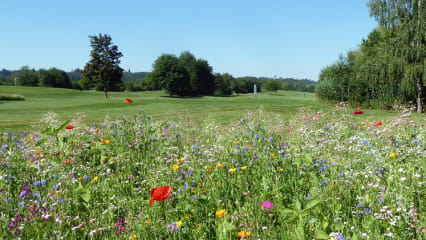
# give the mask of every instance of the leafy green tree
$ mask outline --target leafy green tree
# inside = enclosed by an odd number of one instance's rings
[[[223,77],[224,85],[227,87],[224,90],[224,94],[227,95],[232,95],[234,86],[235,84],[235,79],[232,75],[228,73],[225,73],[221,76]]]
[[[215,90],[214,95],[220,96],[225,95],[232,95],[232,89],[233,77],[229,74],[225,73],[225,74],[216,73],[215,75],[214,73],[215,81]]]
[[[15,77],[19,85],[26,86],[38,86],[39,84],[39,77],[35,69],[31,69],[27,66],[25,66],[21,68],[19,72],[15,73],[12,77],[14,79]]]
[[[423,0],[370,0],[368,4],[370,11],[370,16],[374,17],[378,21],[380,25],[387,29],[396,29],[399,33],[395,42],[398,46],[397,48],[402,54],[409,65],[407,69],[409,75],[416,79],[417,91],[417,112],[422,112],[424,97],[423,90],[424,92],[423,79],[425,74],[426,64],[425,57],[426,59],[426,2]]]
[[[124,84],[125,90],[128,91],[134,91],[134,83],[129,81],[126,81]]]
[[[117,84],[122,83],[121,79],[123,74],[123,69],[119,66],[120,62],[120,59],[123,55],[118,49],[117,45],[112,45],[112,41],[110,36],[106,35],[99,34],[98,36],[94,35],[93,36],[89,36],[90,40],[90,46],[92,47],[91,54],[91,59],[85,66],[83,73],[83,78],[87,78],[91,82],[97,84],[103,88],[105,99],[109,98],[108,97],[107,93],[109,89],[118,88],[113,85]]]
[[[153,83],[161,86],[171,95],[186,96],[190,95],[191,91],[190,82],[190,77],[185,68],[180,64],[178,59],[175,55],[169,54],[163,54],[154,62],[152,75],[152,79]]]
[[[39,72],[39,82],[40,86],[48,87],[63,88],[71,88],[72,86],[71,80],[65,71],[54,68],[52,68],[48,70],[40,69]]]
[[[207,61],[202,59],[197,59],[196,66],[200,89],[200,94],[206,95],[210,95],[214,93],[215,89],[215,79],[213,73],[213,68],[209,65]]]
[[[82,90],[82,88],[79,81],[73,81],[72,84],[72,89],[77,90]]]
[[[145,90],[161,90],[162,88],[161,82],[160,82],[158,77],[156,77],[154,72],[149,72],[141,82],[141,87]]]
[[[190,84],[191,92],[192,96],[200,93],[200,81],[198,72],[197,59],[189,51],[185,51],[180,54],[178,61],[179,60],[180,65],[185,68],[188,74],[190,79]]]
[[[263,89],[265,89],[265,90],[270,92],[270,94],[273,92],[275,92],[280,89],[281,85],[279,81],[273,80],[269,80],[263,85]]]

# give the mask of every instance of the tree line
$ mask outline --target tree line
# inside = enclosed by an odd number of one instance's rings
[[[105,34],[89,36],[92,49],[90,53],[91,59],[86,64],[84,69],[77,69],[68,73],[56,68],[35,70],[26,66],[17,71],[8,71],[4,69],[0,72],[0,84],[13,85],[70,88],[82,90],[89,90],[93,89],[104,92],[106,99],[108,91],[124,91],[164,90],[171,96],[188,96],[211,95],[219,96],[253,92],[255,84],[257,92],[261,92],[263,87],[270,92],[282,89],[305,91],[315,91],[315,82],[306,79],[298,80],[290,78],[282,79],[248,77],[234,77],[228,73],[214,73],[207,60],[197,58],[188,51],[184,51],[178,56],[171,54],[163,54],[154,61],[152,72],[131,73],[130,69],[126,72],[120,66],[120,59],[123,55],[113,43],[111,37]]]
[[[337,62],[322,69],[319,78],[318,89],[319,95],[323,98],[341,101],[347,101],[352,104],[370,107],[377,107],[388,108],[396,104],[403,104],[412,103],[417,105],[417,111],[421,112],[425,102],[425,89],[424,84],[426,77],[426,5],[422,0],[370,0],[368,4],[370,15],[379,22],[379,26],[370,33],[367,39],[363,40],[359,48],[340,56]]]

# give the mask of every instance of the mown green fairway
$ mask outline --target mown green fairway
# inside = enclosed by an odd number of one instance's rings
[[[63,120],[76,117],[76,113],[84,113],[88,122],[102,121],[108,116],[110,120],[125,115],[132,115],[141,110],[155,119],[189,119],[196,122],[206,119],[214,119],[221,123],[225,123],[245,116],[247,112],[252,112],[262,108],[264,114],[279,113],[285,116],[294,114],[300,106],[320,111],[332,110],[333,106],[315,103],[315,94],[309,93],[286,91],[280,91],[271,95],[267,93],[259,93],[256,98],[251,94],[228,97],[200,97],[184,98],[168,97],[164,92],[109,92],[109,100],[105,100],[102,92],[98,92],[36,87],[24,87],[0,86],[0,93],[15,93],[25,95],[26,101],[0,101],[0,129],[9,130],[31,129],[33,125],[37,125],[47,112],[54,112]],[[376,116],[383,118],[395,115],[395,111],[376,111],[366,111],[362,117],[377,120]],[[133,104],[124,103],[125,98],[133,98]]]
[[[76,113],[85,113],[88,122],[105,120],[106,115],[113,119],[123,115],[132,115],[143,109],[149,115],[156,119],[185,118],[191,118],[196,121],[208,118],[213,118],[221,122],[227,121],[242,116],[246,113],[263,107],[264,112],[269,113],[276,112],[286,114],[293,114],[297,107],[309,107],[321,109],[325,106],[315,105],[315,94],[296,92],[279,92],[274,94],[262,93],[255,98],[252,94],[228,97],[204,97],[184,98],[168,97],[164,92],[111,92],[107,101],[105,100],[102,92],[93,92],[62,89],[31,87],[19,87],[1,86],[0,93],[18,93],[25,96],[26,101],[0,101],[0,128],[17,129],[28,128],[32,125],[38,123],[45,113],[54,112],[62,119],[74,117]],[[133,104],[124,103],[125,98],[132,98]]]

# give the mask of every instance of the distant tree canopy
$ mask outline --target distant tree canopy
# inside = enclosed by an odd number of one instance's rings
[[[280,89],[281,89],[282,84],[280,84],[282,83],[276,80],[270,80],[266,81],[263,85],[263,89],[266,91],[269,91],[271,95],[271,92],[275,92]]]
[[[321,97],[341,101],[348,101],[353,104],[359,105],[388,107],[396,104],[417,103],[417,112],[421,112],[425,101],[424,96],[424,88],[426,65],[426,4],[420,0],[369,0],[370,15],[376,18],[380,25],[370,33],[367,39],[363,40],[358,50],[350,51],[345,55],[341,56],[337,62],[322,69],[319,77],[318,92]]]
[[[122,82],[123,69],[119,66],[120,62],[120,58],[124,55],[119,51],[117,46],[112,44],[112,40],[110,36],[106,35],[99,34],[98,36],[94,35],[93,36],[89,36],[90,40],[90,46],[92,47],[91,54],[90,52],[91,57],[90,61],[86,64],[84,69],[82,73],[83,77],[87,83],[87,85],[97,84],[97,90],[103,89],[106,100],[108,97],[107,92],[111,89],[117,88],[117,83],[119,86]]]
[[[153,65],[153,71],[149,74],[148,74],[144,80],[144,84],[150,88],[156,90],[163,89],[171,95],[185,96],[198,95],[204,94],[205,95],[213,94],[215,87],[215,81],[212,68],[207,61],[201,59],[197,59],[189,52],[185,51],[180,54],[179,58],[171,54],[164,54],[156,59]]]
[[[17,78],[16,79],[19,85],[26,86],[38,86],[39,84],[39,77],[35,69],[31,69],[27,66],[25,66],[21,68],[20,71],[13,75],[13,78]]]
[[[72,86],[71,80],[65,71],[54,68],[52,68],[48,70],[40,69],[39,72],[39,85],[45,87],[66,88],[71,88]]]

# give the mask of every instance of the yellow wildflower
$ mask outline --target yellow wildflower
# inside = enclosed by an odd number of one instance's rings
[[[213,168],[211,166],[208,166],[205,168],[209,171],[207,172],[212,172]]]
[[[280,168],[279,171],[282,172],[285,170],[282,168]]]
[[[110,140],[105,140],[101,142],[104,144],[110,144]]]
[[[98,176],[95,176],[93,180],[94,182],[98,182],[99,179]]]
[[[193,215],[187,214],[185,215],[185,219],[187,219],[191,217]]]
[[[177,163],[180,164],[186,159],[182,158],[180,158],[175,161],[179,162]]]
[[[274,152],[273,154],[272,152],[270,155],[271,158],[274,158],[275,156]]]
[[[242,168],[241,166],[241,170],[246,170],[247,168],[247,166],[243,166]]]
[[[206,141],[208,144],[210,140],[209,141],[209,137]]]
[[[132,240],[137,240],[137,236],[138,235],[134,234],[133,233]]]
[[[181,167],[178,165],[174,165],[172,169],[175,171],[176,171]]]
[[[182,223],[182,221],[177,221],[176,224],[179,228],[181,227]]]
[[[396,153],[394,152],[390,154],[389,153],[389,157],[393,158],[396,157]]]
[[[225,215],[225,210],[223,209],[219,210],[216,211],[216,216],[219,218],[223,218]]]
[[[147,224],[151,224],[152,222],[151,218],[150,220],[149,218],[146,222]]]
[[[232,168],[228,170],[230,171],[228,172],[232,173],[235,173],[237,169],[236,168]]]
[[[31,137],[28,138],[29,142],[30,141],[34,139]]]
[[[224,165],[223,164],[220,164],[216,165],[216,169],[217,167],[218,169],[223,168]]]
[[[237,237],[241,238],[245,238],[251,235],[252,234],[248,231],[240,231],[237,235]]]

